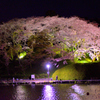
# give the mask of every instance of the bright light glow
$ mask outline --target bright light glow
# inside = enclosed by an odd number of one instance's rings
[[[18,57],[20,59],[24,58],[26,56],[26,52],[24,51],[25,52],[20,53]]]
[[[48,70],[50,67],[49,63],[47,66]]]
[[[19,59],[22,59],[23,57],[24,56],[19,56]]]

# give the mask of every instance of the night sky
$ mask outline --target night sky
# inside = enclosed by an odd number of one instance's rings
[[[84,18],[98,18],[99,20],[100,16],[100,0],[0,0],[0,22],[4,22],[10,20],[14,18],[25,18],[33,16],[45,16],[47,11],[51,10],[55,12],[59,15],[65,17],[78,16]]]

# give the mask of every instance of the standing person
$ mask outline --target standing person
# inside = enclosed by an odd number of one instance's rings
[[[15,78],[13,76],[13,84],[15,82]]]
[[[58,76],[56,76],[56,80],[58,80]]]

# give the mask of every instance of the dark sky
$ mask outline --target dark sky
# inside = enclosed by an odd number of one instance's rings
[[[14,18],[24,18],[34,16],[45,16],[45,15],[48,10],[52,10],[56,12],[59,15],[65,17],[75,16],[91,18],[100,18],[100,1],[98,0],[0,0],[0,22],[5,21],[7,21]]]

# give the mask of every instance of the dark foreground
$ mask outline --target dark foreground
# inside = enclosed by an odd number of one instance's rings
[[[14,85],[4,86],[0,86],[0,100],[100,100],[100,84],[33,84],[27,85],[21,84],[19,85]]]

